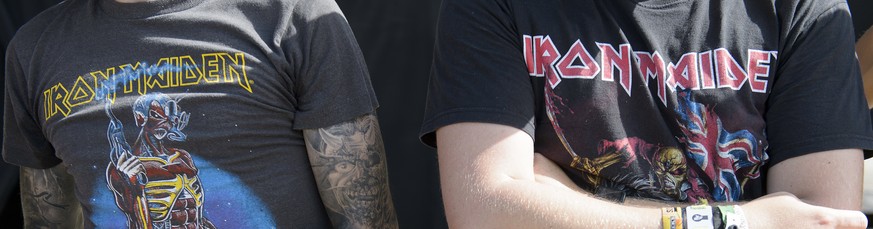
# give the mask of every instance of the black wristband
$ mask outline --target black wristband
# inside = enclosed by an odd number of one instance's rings
[[[713,228],[716,229],[725,229],[724,226],[725,226],[723,222],[722,221],[722,216],[720,209],[716,206],[712,206],[712,212],[713,220],[712,218]]]

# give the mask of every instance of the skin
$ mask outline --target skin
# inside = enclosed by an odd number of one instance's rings
[[[864,88],[869,108],[873,108],[873,32],[867,32],[857,41],[856,46],[856,52],[860,63],[862,76],[863,76]]]
[[[337,228],[398,228],[397,221],[389,189],[387,171],[387,163],[377,120],[375,115],[365,115],[352,120],[324,128],[304,130],[304,135],[310,160],[325,208],[334,213],[329,215],[333,225]]]
[[[533,152],[533,141],[530,136],[518,129],[503,125],[480,123],[459,123],[446,126],[437,130],[439,165],[448,224],[453,228],[659,228],[661,216],[660,209],[668,204],[641,200],[633,200],[620,204],[596,198],[575,186],[557,166]],[[741,205],[752,228],[865,228],[867,219],[859,210],[861,183],[860,175],[862,167],[861,152],[855,148],[815,153],[790,159],[773,166],[769,171],[768,180],[782,180],[766,184],[771,194],[746,203],[729,203]]]

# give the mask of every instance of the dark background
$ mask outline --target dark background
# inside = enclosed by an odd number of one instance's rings
[[[869,0],[848,0],[849,6],[852,12],[853,21],[855,25],[856,38],[858,38],[862,35],[864,31],[868,30],[873,24],[873,1]]]
[[[372,81],[381,105],[378,112],[388,158],[391,187],[401,228],[447,228],[438,186],[437,164],[435,151],[421,144],[417,137],[423,113],[423,105],[426,95],[426,85],[440,0],[336,0],[344,12],[354,32],[363,52],[370,71]],[[0,49],[5,55],[5,48],[17,28],[41,11],[60,0],[0,0]],[[0,162],[0,222],[4,228],[21,228],[21,215],[17,182],[18,176],[16,167]],[[858,36],[873,24],[873,0],[849,0]],[[4,62],[0,60],[0,72],[2,72]]]

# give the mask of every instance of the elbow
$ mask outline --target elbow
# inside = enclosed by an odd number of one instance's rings
[[[475,177],[471,175],[466,175],[465,184],[460,185],[443,183],[442,190],[447,223],[450,228],[492,228],[497,227],[512,228],[512,225],[503,225],[507,221],[501,220],[514,206],[514,202],[522,199],[512,197],[512,186],[523,180],[504,175],[500,175],[489,177]]]

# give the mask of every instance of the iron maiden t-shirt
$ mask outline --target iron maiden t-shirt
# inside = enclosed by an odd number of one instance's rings
[[[694,0],[536,1],[505,0],[491,1],[448,1],[443,4],[422,139],[432,145],[436,128],[457,122],[483,122],[509,125],[522,129],[533,137],[536,151],[559,164],[578,185],[599,196],[617,200],[629,197],[696,203],[748,200],[765,194],[762,180],[767,167],[789,158],[819,151],[844,148],[868,148],[873,146],[857,64],[854,54],[851,22],[846,4],[840,1],[698,1]]]

